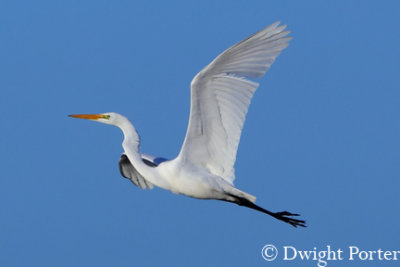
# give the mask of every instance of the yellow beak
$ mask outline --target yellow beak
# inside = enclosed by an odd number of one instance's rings
[[[75,114],[71,115],[67,115],[70,117],[84,119],[93,120],[97,120],[101,118],[107,118],[107,116],[102,114]]]

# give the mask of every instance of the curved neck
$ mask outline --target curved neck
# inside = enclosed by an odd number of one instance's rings
[[[122,145],[128,158],[137,171],[147,180],[153,184],[164,189],[169,190],[169,185],[165,179],[160,175],[157,168],[150,167],[146,165],[143,161],[139,151],[140,143],[140,138],[134,126],[130,122],[129,120],[122,116],[122,119],[116,124],[122,131],[124,135],[124,139]]]
[[[129,147],[133,148],[135,152],[139,155],[140,141],[140,137],[135,128],[130,122],[129,120],[125,118],[125,120],[120,122],[117,126],[121,129],[124,135],[124,137],[123,146],[125,150],[124,143],[129,143]]]

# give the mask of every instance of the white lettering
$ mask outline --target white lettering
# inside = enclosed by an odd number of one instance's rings
[[[363,260],[367,260],[368,258],[368,253],[365,251],[361,251],[358,253],[359,259]]]
[[[323,267],[327,266],[327,261],[324,260],[327,254],[327,251],[320,251],[318,254],[318,267]]]
[[[356,254],[360,253],[359,252],[359,251],[358,247],[354,246],[349,246],[350,251],[350,255],[349,260],[354,260],[354,259],[353,255]],[[354,252],[355,251],[357,252]]]
[[[298,251],[299,254],[301,259],[304,260],[304,259],[309,260],[311,256],[312,253],[314,256],[313,260],[316,260],[316,257],[315,253],[317,252],[313,251]]]
[[[295,248],[292,246],[284,246],[284,260],[294,260],[297,256],[297,252],[296,248]],[[290,258],[289,259],[287,255],[288,249],[291,249],[293,252],[293,256]]]
[[[344,251],[339,248],[337,251],[338,255],[338,260],[343,260],[344,259],[342,255],[343,252]]]
[[[377,252],[378,254],[378,258],[379,260],[383,260],[382,257],[382,250],[379,248]]]
[[[327,247],[327,256],[328,254],[327,260],[336,260],[336,255],[335,251],[331,251],[331,248],[329,244]]]
[[[393,259],[388,257],[391,256],[392,256],[392,252],[390,251],[386,251],[385,250],[384,255],[385,260],[391,260]]]
[[[311,250],[298,250],[292,246],[283,246],[284,250],[284,255],[283,260],[288,261],[298,260],[307,261],[316,261],[318,267],[326,267],[329,261],[344,261],[344,252],[342,249],[332,250],[331,246],[327,245],[325,250],[321,250],[315,247]],[[347,260],[352,261],[356,260],[363,261],[397,261],[400,257],[400,250],[385,251],[380,248],[376,250],[363,250],[356,246],[349,246],[349,255]]]
[[[398,261],[397,260],[397,253],[399,253],[400,255],[400,251],[393,251],[394,256],[393,259],[394,260]]]

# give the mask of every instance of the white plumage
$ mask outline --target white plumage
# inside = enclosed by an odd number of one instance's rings
[[[290,31],[283,31],[287,26],[279,26],[279,21],[264,29],[226,50],[195,76],[191,84],[191,107],[189,124],[187,134],[179,157],[189,161],[200,168],[204,168],[213,174],[221,177],[232,184],[235,178],[234,167],[236,155],[242,129],[251,99],[259,84],[247,78],[258,78],[264,75],[281,51],[287,46],[291,37],[286,37]]]
[[[155,186],[180,194],[203,199],[214,199],[228,201],[263,212],[294,226],[305,226],[305,222],[291,217],[299,215],[285,211],[274,213],[255,205],[255,197],[234,187],[233,182],[235,178],[234,163],[242,129],[250,102],[258,86],[257,82],[250,80],[262,77],[283,49],[287,47],[291,37],[287,37],[290,31],[285,31],[286,25],[281,26],[276,22],[226,50],[195,76],[191,83],[191,106],[189,123],[185,139],[179,155],[174,160],[167,160],[144,154],[139,153],[140,140],[136,130],[126,117],[116,113],[107,113],[91,115],[69,115],[73,117],[94,120],[119,127],[124,133],[123,147],[125,151],[120,160],[120,166],[121,174],[143,189]]]

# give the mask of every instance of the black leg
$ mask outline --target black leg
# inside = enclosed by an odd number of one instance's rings
[[[281,220],[292,225],[292,226],[297,227],[297,226],[306,227],[305,222],[304,220],[300,220],[289,217],[292,216],[299,216],[299,214],[293,214],[289,212],[285,211],[281,212],[280,212],[269,214],[279,220]]]
[[[291,217],[295,216],[299,216],[299,214],[297,214],[291,213],[287,211],[277,212],[275,213],[267,210],[255,204],[244,198],[239,197],[232,195],[230,196],[235,197],[236,201],[234,203],[238,204],[238,205],[247,207],[253,209],[254,209],[267,214],[277,219],[290,224],[291,225],[295,227],[299,226],[304,227],[306,227],[306,221],[293,218]]]

